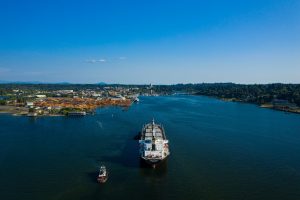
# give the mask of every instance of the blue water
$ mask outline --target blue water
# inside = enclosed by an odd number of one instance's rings
[[[170,96],[166,97],[142,97],[140,103],[134,105],[127,110],[115,107],[98,109],[95,115],[89,115],[85,117],[44,117],[38,118],[16,117],[5,114],[0,115],[0,199],[7,200],[16,199],[29,200],[83,199],[87,200],[94,199],[177,199],[249,200],[258,199],[267,200],[300,199],[300,115],[286,113],[258,107],[254,105],[220,101],[212,98],[196,96]],[[154,116],[157,122],[163,124],[170,142],[170,148],[171,154],[167,161],[157,169],[146,168],[139,163],[137,141],[133,139],[144,123],[151,121]],[[100,185],[95,181],[99,164],[105,164],[111,173],[107,184]]]

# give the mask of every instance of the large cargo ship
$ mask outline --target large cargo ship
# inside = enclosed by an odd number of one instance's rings
[[[154,168],[155,168],[157,164],[158,164],[164,160],[168,157],[170,153],[169,151],[168,140],[167,140],[163,126],[158,124],[155,124],[154,119],[153,119],[152,123],[149,123],[143,126],[140,139],[139,141],[140,147],[140,156],[142,160],[149,164]]]

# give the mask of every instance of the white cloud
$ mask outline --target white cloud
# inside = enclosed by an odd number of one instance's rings
[[[88,63],[92,63],[90,64],[99,63],[104,63],[108,61],[105,59],[90,59],[85,61]]]
[[[85,62],[93,64],[99,63],[103,63],[112,62],[119,60],[125,60],[128,58],[124,56],[119,56],[121,57],[107,59],[103,58],[97,59],[87,59]]]
[[[104,59],[100,59],[96,61],[100,62],[106,62],[108,60]]]

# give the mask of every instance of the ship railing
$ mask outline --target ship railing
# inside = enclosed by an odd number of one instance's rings
[[[163,133],[162,132],[164,140],[166,140],[167,139],[165,134],[165,130],[163,126],[164,125],[160,125],[161,128]]]
[[[144,140],[145,138],[145,133],[144,132],[145,128],[145,124],[144,123],[141,131],[141,139]]]

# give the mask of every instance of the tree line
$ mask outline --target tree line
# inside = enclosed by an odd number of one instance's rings
[[[133,85],[111,84],[104,85],[90,84],[0,84],[0,96],[8,93],[12,91],[12,89],[20,89],[32,91],[37,89],[49,91],[53,90],[70,89],[78,90],[83,89],[102,89],[109,86],[112,87],[119,87],[119,86],[127,88],[135,87],[139,88],[141,93],[151,89],[155,92],[159,94],[172,94],[178,92],[200,95],[210,96],[219,98],[230,99],[246,102],[260,104],[269,103],[276,99],[287,100],[291,103],[294,103],[300,106],[300,84],[283,84],[279,83],[269,84],[245,84],[223,83],[200,83],[198,84],[186,84],[164,85],[154,85],[150,88],[149,85]]]

